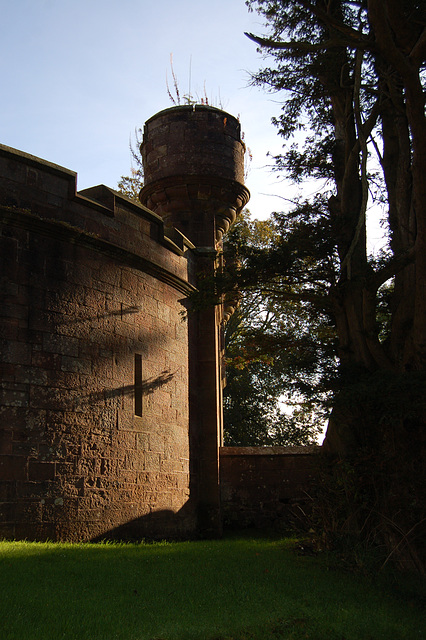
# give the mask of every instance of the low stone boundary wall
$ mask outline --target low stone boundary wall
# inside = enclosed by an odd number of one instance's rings
[[[295,524],[306,522],[306,515],[310,510],[312,502],[309,493],[316,474],[316,455],[321,448],[317,446],[283,447],[220,447],[220,476],[222,508],[225,527],[234,528],[247,527],[284,529]]]

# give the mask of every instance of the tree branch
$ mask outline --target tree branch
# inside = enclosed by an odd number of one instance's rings
[[[281,42],[268,38],[257,36],[251,33],[245,32],[245,35],[251,40],[262,47],[278,50],[292,50],[307,53],[316,52],[333,48],[340,48],[344,47],[355,48],[368,48],[359,43],[355,44],[349,40],[341,39],[330,39],[321,43],[297,42]]]
[[[413,246],[401,253],[392,257],[385,265],[373,274],[370,281],[371,285],[371,288],[377,291],[381,285],[391,278],[415,260],[415,248]]]
[[[347,46],[352,46],[356,48],[365,48],[366,42],[362,42],[365,40],[360,32],[345,24],[330,14],[320,9],[317,5],[313,5],[309,0],[298,0],[301,5],[315,16],[326,25],[338,31],[343,34],[352,41],[352,44]]]
[[[315,304],[324,308],[328,308],[330,306],[330,302],[328,301],[328,297],[324,295],[322,296],[314,293],[310,294],[306,291],[298,293],[292,292],[287,292],[282,289],[276,289],[268,287],[262,287],[262,292],[267,294],[273,297],[279,298],[281,300],[299,302],[306,302]]]
[[[417,66],[421,64],[425,60],[426,56],[426,26],[422,33],[414,46],[411,51],[409,57],[412,62]]]
[[[365,221],[368,198],[367,161],[368,152],[365,133],[361,115],[360,96],[361,75],[363,56],[361,52],[357,51],[356,56],[354,73],[355,77],[354,94],[354,113],[358,136],[358,140],[361,153],[361,164],[360,171],[362,198],[358,219],[353,238],[350,246],[341,264],[341,272],[346,266],[348,279],[351,279],[351,259],[355,249],[359,241],[362,231],[365,227]]]

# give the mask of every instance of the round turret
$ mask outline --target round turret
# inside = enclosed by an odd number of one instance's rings
[[[140,199],[143,204],[162,216],[166,223],[177,228],[198,246],[213,246],[235,220],[236,216],[248,201],[249,193],[243,184],[245,146],[241,139],[240,124],[233,116],[219,109],[203,105],[176,106],[162,111],[146,121],[141,149],[144,171],[144,186],[140,193]]]

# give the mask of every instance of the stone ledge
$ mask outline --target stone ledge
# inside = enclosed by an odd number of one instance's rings
[[[2,144],[0,144],[0,156],[11,158],[24,163],[26,165],[35,167],[41,170],[49,172],[74,182],[75,185],[77,173],[73,171],[56,164],[27,153]]]
[[[268,456],[291,455],[312,455],[318,453],[322,448],[318,445],[312,445],[308,446],[275,446],[253,447],[220,447],[219,452],[220,456],[226,457],[235,456]]]
[[[52,220],[44,218],[25,210],[0,206],[0,220],[11,226],[19,227],[58,239],[83,246],[111,257],[126,265],[148,274],[165,283],[182,293],[188,295],[195,288],[185,280],[169,271],[160,265],[144,257],[80,229],[60,220]]]

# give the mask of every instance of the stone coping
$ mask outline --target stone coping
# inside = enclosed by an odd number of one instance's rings
[[[267,456],[290,455],[311,455],[319,452],[322,448],[318,445],[308,445],[306,446],[282,446],[236,447],[230,447],[224,446],[219,448],[220,456]]]
[[[41,169],[47,171],[56,175],[60,175],[67,179],[73,180],[75,182],[77,177],[77,173],[61,166],[38,157],[14,148],[1,144],[0,145],[0,155],[4,157],[9,157],[22,160],[26,164],[32,166],[36,166]]]
[[[192,112],[199,112],[201,111],[217,113],[233,119],[238,122],[238,118],[229,113],[222,109],[214,106],[196,103],[194,104],[182,105],[178,105],[171,107],[166,108],[158,112],[145,121],[145,125],[156,119],[175,112],[175,113],[191,111]]]

